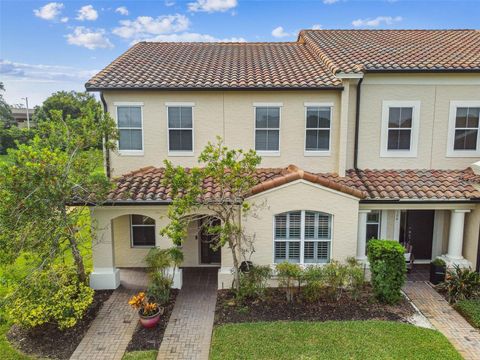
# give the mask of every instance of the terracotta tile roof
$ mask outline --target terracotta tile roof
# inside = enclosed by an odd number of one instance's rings
[[[348,170],[344,178],[335,174],[327,173],[314,174],[300,169],[292,164],[286,168],[258,168],[254,176],[258,182],[247,196],[257,194],[293,181],[301,179],[333,189],[362,199],[373,200],[461,200],[480,199],[480,176],[474,174],[470,168],[462,170]],[[163,186],[164,168],[147,167],[126,174],[115,180],[115,187],[108,196],[108,202],[134,202],[138,201],[167,202],[171,200],[171,189]],[[205,192],[205,199],[214,199],[220,190],[211,179],[206,179],[203,185]]]
[[[156,202],[170,201],[172,198],[171,189],[163,185],[164,173],[164,168],[147,167],[129,173],[122,176],[115,180],[115,188],[108,194],[108,202],[141,201],[148,201]],[[261,192],[299,179],[303,179],[315,183],[361,198],[363,198],[365,194],[361,191],[340,182],[333,175],[327,174],[318,175],[304,171],[291,164],[288,168],[259,168],[254,175],[257,183],[252,189],[250,194],[246,194],[246,196],[257,194]],[[205,199],[214,199],[220,190],[211,179],[206,179],[203,185],[205,192]]]
[[[141,42],[132,47],[86,83],[87,90],[101,89],[132,88],[198,89],[205,88],[221,89],[236,88],[321,88],[341,87],[341,83],[316,56],[308,50],[306,46],[297,42],[283,43],[179,43]]]
[[[367,194],[367,199],[375,200],[459,200],[480,199],[480,175],[475,175],[471,168],[463,170],[372,170],[368,169],[362,170],[348,170],[346,178],[339,178],[339,181],[345,182],[346,185],[354,187]]]
[[[304,41],[329,68],[333,72],[357,73],[363,71],[476,71],[480,71],[480,30],[303,30],[299,36],[299,41]]]

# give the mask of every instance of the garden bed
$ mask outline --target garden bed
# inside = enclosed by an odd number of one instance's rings
[[[113,291],[107,290],[102,291],[95,291],[93,302],[82,319],[78,321],[74,327],[61,331],[54,324],[45,324],[32,329],[25,329],[17,325],[13,325],[7,334],[8,340],[23,353],[43,358],[60,359],[69,359],[83,338],[102,305],[110,296]]]
[[[336,302],[319,301],[315,302],[308,302],[300,295],[292,303],[288,303],[283,289],[275,288],[268,288],[261,299],[236,301],[233,292],[226,290],[219,291],[216,306],[215,325],[230,323],[289,320],[306,321],[357,320],[386,320],[404,322],[416,312],[409,302],[404,298],[396,305],[387,305],[379,303],[374,299],[370,286],[365,286],[356,300],[346,295]]]
[[[139,323],[137,326],[130,342],[127,347],[127,353],[130,352],[142,350],[158,350],[162,341],[164,333],[173,310],[178,291],[177,289],[172,289],[168,303],[163,307],[165,308],[164,313],[161,317],[159,322],[156,327],[149,329],[143,328]]]

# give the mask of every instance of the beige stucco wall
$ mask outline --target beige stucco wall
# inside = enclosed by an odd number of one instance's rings
[[[463,169],[479,159],[477,158],[457,158],[447,157],[447,148],[450,101],[459,100],[480,100],[480,74],[430,74],[408,75],[400,74],[380,75],[366,74],[362,85],[359,138],[359,168],[411,168]],[[396,100],[420,101],[420,119],[418,149],[417,157],[411,158],[389,158],[380,156],[380,144],[382,125],[382,101],[395,101]]]
[[[178,165],[189,166],[197,164],[197,157],[208,141],[214,141],[217,135],[222,136],[229,147],[249,149],[254,147],[254,103],[282,103],[280,126],[280,156],[263,156],[261,167],[281,167],[293,164],[312,171],[321,172],[336,172],[338,152],[338,138],[340,107],[340,91],[228,91],[224,92],[212,91],[106,91],[104,94],[110,114],[115,118],[115,109],[114,102],[143,102],[144,146],[144,154],[140,156],[132,156],[112,154],[111,161],[114,176],[146,166],[162,166],[164,159],[168,157],[167,140],[167,111],[165,102],[195,102],[193,113],[194,119],[194,155],[169,157]],[[305,102],[326,103],[333,103],[331,143],[331,156],[304,156],[305,128]]]
[[[464,236],[463,252],[463,256],[472,263],[473,268],[475,269],[477,264],[477,260],[478,248],[480,232],[480,205],[477,205],[475,209],[471,213],[466,214]]]
[[[358,199],[314,185],[301,181],[297,181],[251,198],[252,202],[266,205],[257,213],[257,217],[242,218],[242,224],[247,234],[255,236],[255,252],[251,258],[254,263],[266,265],[273,264],[273,227],[274,215],[285,212],[297,210],[308,210],[328,213],[333,216],[332,241],[332,248],[331,259],[342,261],[348,257],[356,255],[358,207]]]

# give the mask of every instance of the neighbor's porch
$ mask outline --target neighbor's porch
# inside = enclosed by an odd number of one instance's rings
[[[361,204],[359,212],[357,251],[357,260],[366,261],[366,249],[368,240],[372,238],[389,239],[398,241],[411,251],[415,264],[426,264],[438,257],[443,258],[449,266],[457,265],[476,268],[478,255],[478,240],[480,225],[480,207],[475,204],[430,204],[426,203],[408,204],[377,204],[371,203],[369,204]]]

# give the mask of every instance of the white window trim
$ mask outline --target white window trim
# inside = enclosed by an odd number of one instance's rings
[[[131,248],[139,248],[148,249],[153,248],[155,247],[157,242],[156,235],[156,221],[153,225],[149,224],[144,224],[142,225],[138,224],[134,225],[132,221],[132,215],[133,214],[129,215],[130,231],[130,244]],[[154,245],[148,246],[150,245],[134,245],[133,238],[133,227],[154,227],[154,237],[155,235],[154,241]],[[144,215],[139,215],[142,216]]]
[[[333,103],[313,103],[305,102],[304,105],[305,128],[304,137],[304,156],[309,157],[314,157],[316,156],[320,157],[325,156],[331,156],[331,147],[332,127],[333,107]],[[329,141],[328,146],[329,150],[306,150],[307,130],[310,129],[314,129],[327,130],[327,128],[307,128],[307,111],[309,107],[326,107],[330,108],[330,127],[328,128],[329,132]]]
[[[177,157],[190,157],[194,156],[195,142],[194,112],[195,102],[165,102],[166,109],[167,127],[167,148],[168,156]],[[181,151],[175,150],[174,151],[170,150],[169,137],[169,133],[170,133],[168,109],[170,107],[188,107],[192,108],[192,128],[173,128],[176,130],[192,130],[192,150]]]
[[[383,211],[381,210],[373,210],[370,212],[374,212],[378,213],[378,221],[375,222],[371,221],[368,220],[368,215],[367,213],[366,219],[366,223],[365,232],[366,230],[365,237],[368,230],[367,227],[367,225],[376,225],[378,226],[377,235],[377,239],[380,239],[382,236],[382,227],[383,223],[382,218]],[[367,238],[366,238],[367,241],[371,239]]]
[[[117,152],[122,156],[144,156],[144,129],[143,114],[144,102],[114,102],[115,110],[115,122],[118,130],[120,130],[118,123],[118,107],[140,107],[141,113],[141,127],[142,149],[140,150],[120,150],[119,145],[119,138],[117,141]],[[124,129],[129,129],[127,128],[121,128]],[[133,128],[136,129],[138,128]]]
[[[421,101],[383,101],[382,106],[382,129],[381,134],[380,157],[392,158],[403,157],[417,157],[418,151],[419,123],[420,125],[420,109]],[[391,107],[412,107],[412,122],[410,144],[410,150],[388,150],[388,134],[389,108]]]
[[[321,266],[327,264],[331,262],[333,258],[333,249],[332,244],[334,236],[334,231],[333,226],[334,222],[334,218],[333,214],[327,213],[320,211],[316,210],[290,210],[282,213],[278,213],[273,215],[272,234],[272,264],[279,264],[275,262],[275,242],[291,242],[300,241],[300,261],[296,264],[304,265],[308,265]],[[275,239],[275,216],[285,213],[297,212],[300,211],[301,213],[301,218],[300,239]],[[329,216],[330,235],[329,239],[309,239],[305,240],[305,213],[307,212],[321,213]],[[304,262],[304,241],[329,242],[329,260],[325,263]],[[289,230],[289,224],[287,221],[286,227],[287,235]],[[288,259],[284,260],[288,262]]]
[[[253,110],[254,132],[254,147],[257,154],[264,157],[276,157],[280,156],[281,142],[281,129],[282,109],[283,103],[261,103],[257,102],[253,104]],[[279,141],[278,150],[271,151],[261,150],[256,150],[255,146],[256,144],[256,130],[258,130],[274,130],[278,128],[259,128],[257,129],[256,124],[256,107],[279,107],[279,125],[278,129],[279,135]]]
[[[457,108],[460,107],[480,107],[480,101],[471,100],[473,101],[450,101],[449,121],[448,128],[447,154],[447,157],[480,157],[480,123],[479,126],[479,131],[477,137],[477,150],[454,150],[455,125]]]

